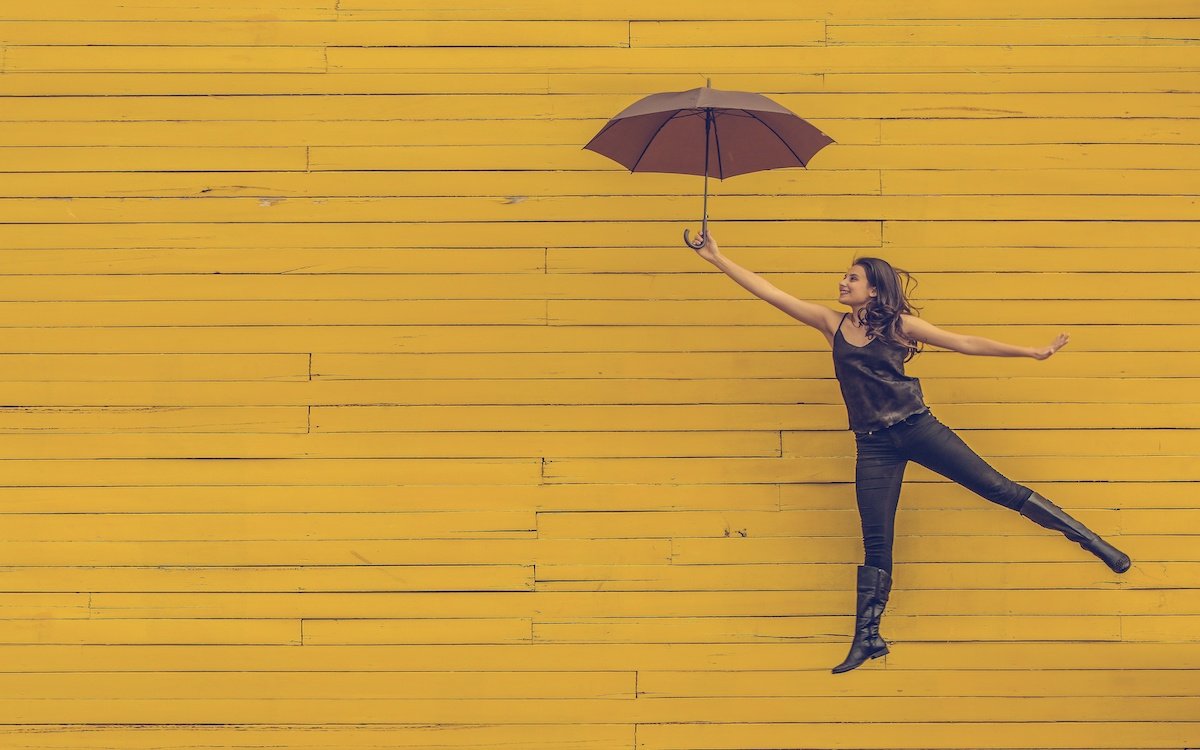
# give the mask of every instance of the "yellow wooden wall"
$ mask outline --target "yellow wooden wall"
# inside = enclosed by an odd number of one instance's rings
[[[1175,748],[1200,745],[1200,391],[1198,6],[1181,0],[1014,2],[506,0],[44,0],[0,4],[0,321],[0,513],[0,747],[7,748],[988,748]],[[835,284],[856,254],[880,255],[917,274],[923,315],[950,329],[1032,346],[1069,330],[1072,344],[1048,362],[928,352],[911,364],[935,412],[1004,473],[1041,491],[1132,554],[1134,568],[1118,577],[1076,545],[913,465],[897,519],[895,585],[882,629],[893,653],[842,676],[829,674],[848,647],[861,538],[853,491],[853,446],[824,338],[751,295],[680,244],[682,227],[699,228],[701,177],[628,173],[583,146],[607,119],[646,93],[700,87],[708,76],[717,88],[765,92],[836,138],[809,168],[712,180],[711,227],[725,254],[797,296],[836,307]]]

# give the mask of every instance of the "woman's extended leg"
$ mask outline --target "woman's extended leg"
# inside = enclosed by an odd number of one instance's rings
[[[1016,510],[1042,527],[1061,532],[1065,536],[1096,556],[1117,573],[1124,573],[1132,565],[1129,557],[1054,504],[1029,488],[1012,481],[998,472],[972,450],[951,430],[930,414],[903,435],[902,445],[904,456],[960,484],[992,502]]]
[[[1022,505],[1031,494],[1032,490],[1009,479],[996,470],[967,445],[961,438],[931,414],[927,415],[904,433],[902,443],[903,454],[910,459],[942,475],[990,501],[1019,512]]]

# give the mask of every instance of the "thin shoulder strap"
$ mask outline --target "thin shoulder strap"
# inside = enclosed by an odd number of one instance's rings
[[[844,313],[841,319],[839,320],[839,324],[835,330],[834,335],[835,339],[838,334],[840,333],[846,317],[849,313]]]

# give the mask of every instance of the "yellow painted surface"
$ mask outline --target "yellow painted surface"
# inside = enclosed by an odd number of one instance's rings
[[[1200,158],[1200,19],[1185,0],[975,3],[866,0],[400,2],[396,0],[50,0],[0,4],[0,405],[0,749],[493,748],[669,750],[763,748],[1176,748],[1200,746]],[[849,646],[861,532],[853,490],[854,447],[824,338],[747,292],[680,244],[682,227],[699,228],[701,177],[631,173],[581,146],[612,116],[646,94],[699,87],[707,76],[716,88],[764,92],[835,138],[808,166],[710,181],[712,229],[726,255],[798,297],[835,307],[836,280],[857,255],[878,255],[917,274],[921,315],[952,330],[1032,346],[1069,330],[1072,343],[1048,362],[926,351],[910,364],[936,414],[1000,471],[1041,491],[1132,555],[1133,569],[1119,577],[1073,543],[912,464],[897,518],[894,589],[881,627],[892,652],[846,675],[829,674]]]

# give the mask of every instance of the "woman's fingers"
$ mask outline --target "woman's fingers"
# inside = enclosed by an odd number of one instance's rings
[[[1046,348],[1042,352],[1043,356],[1040,358],[1044,359],[1047,358],[1055,353],[1069,341],[1069,335],[1065,333],[1062,333]]]

